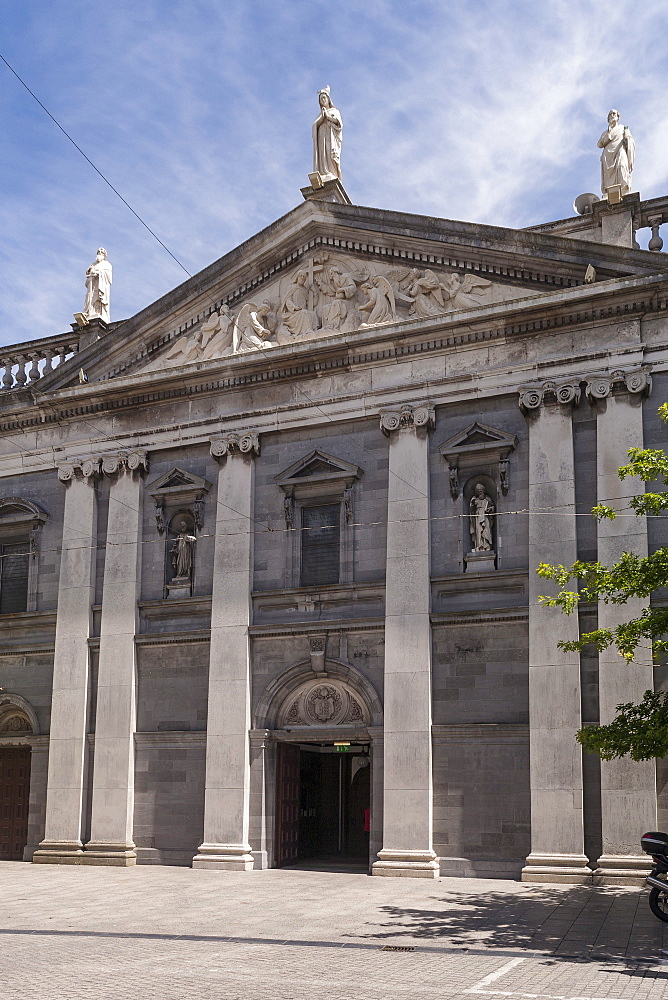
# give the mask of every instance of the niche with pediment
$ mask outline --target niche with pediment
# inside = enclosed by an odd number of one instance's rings
[[[286,527],[285,568],[286,587],[314,587],[353,582],[353,544],[355,488],[362,474],[359,467],[315,448],[274,478],[283,495],[283,507]]]
[[[9,614],[37,610],[38,573],[38,552],[41,530],[48,516],[37,504],[19,497],[0,498],[0,614]]]
[[[509,492],[511,468],[510,457],[517,444],[516,436],[476,420],[440,445],[439,450],[448,465],[450,492],[462,515],[462,537],[464,556],[463,568],[468,572],[490,572],[498,567],[499,538],[497,513],[500,499]]]
[[[204,526],[204,501],[212,486],[208,481],[182,469],[175,467],[148,486],[147,491],[153,500],[157,531],[165,537],[165,582],[164,597],[179,598],[192,596],[196,564],[197,534]]]

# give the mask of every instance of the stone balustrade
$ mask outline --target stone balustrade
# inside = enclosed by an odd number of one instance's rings
[[[35,383],[48,374],[79,350],[79,337],[74,331],[69,333],[10,346],[0,349],[0,386],[2,390],[20,389]]]

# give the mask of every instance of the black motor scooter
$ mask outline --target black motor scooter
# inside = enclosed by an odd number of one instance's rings
[[[653,857],[654,867],[645,880],[652,887],[648,899],[651,912],[659,919],[668,923],[668,835],[658,832],[648,832],[641,839],[641,846],[643,851]]]

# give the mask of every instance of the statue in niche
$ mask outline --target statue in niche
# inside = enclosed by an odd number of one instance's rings
[[[179,582],[191,582],[194,565],[195,546],[197,540],[195,536],[189,533],[189,525],[187,519],[181,519],[178,524],[178,533],[170,546],[170,557],[173,570],[172,583]]]
[[[233,353],[237,354],[279,346],[278,342],[271,339],[276,326],[276,316],[272,313],[270,304],[264,301],[259,307],[251,302],[243,305],[234,321],[233,330]]]
[[[94,318],[99,318],[106,323],[110,323],[110,289],[112,282],[112,267],[107,258],[107,251],[101,247],[97,252],[95,261],[87,268],[85,281],[87,291],[82,314],[74,314],[78,322],[81,315],[86,322]]]
[[[635,144],[628,127],[620,124],[620,116],[618,110],[612,109],[608,115],[608,127],[601,135],[597,144],[603,151],[601,155],[601,186],[604,197],[608,197],[608,193],[611,188],[619,187],[621,196],[630,194],[635,155]]]
[[[315,325],[315,319],[308,307],[308,272],[304,270],[299,270],[293,279],[282,307],[282,321],[293,337],[302,337],[313,332]]]
[[[471,537],[473,550],[477,552],[488,552],[493,550],[493,529],[492,525],[495,507],[491,497],[486,493],[484,485],[479,483],[475,486],[473,495],[469,503],[469,532]]]
[[[331,99],[329,85],[318,92],[320,112],[312,127],[313,145],[313,172],[320,175],[320,182],[342,179],[340,162],[341,158],[342,134],[343,123],[340,112],[334,107]]]
[[[359,311],[367,314],[366,319],[361,325],[363,327],[379,325],[397,320],[394,292],[389,282],[383,275],[373,275],[361,287],[368,297],[367,301],[359,306]]]
[[[485,293],[492,283],[488,280],[469,273],[462,278],[457,272],[445,276],[442,286],[449,301],[449,307],[459,309],[475,308],[481,305],[481,300]]]

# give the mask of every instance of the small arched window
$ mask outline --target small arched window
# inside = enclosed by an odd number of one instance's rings
[[[37,590],[37,540],[39,532],[46,519],[46,513],[34,503],[17,497],[0,498],[0,615],[13,614],[35,609]]]

